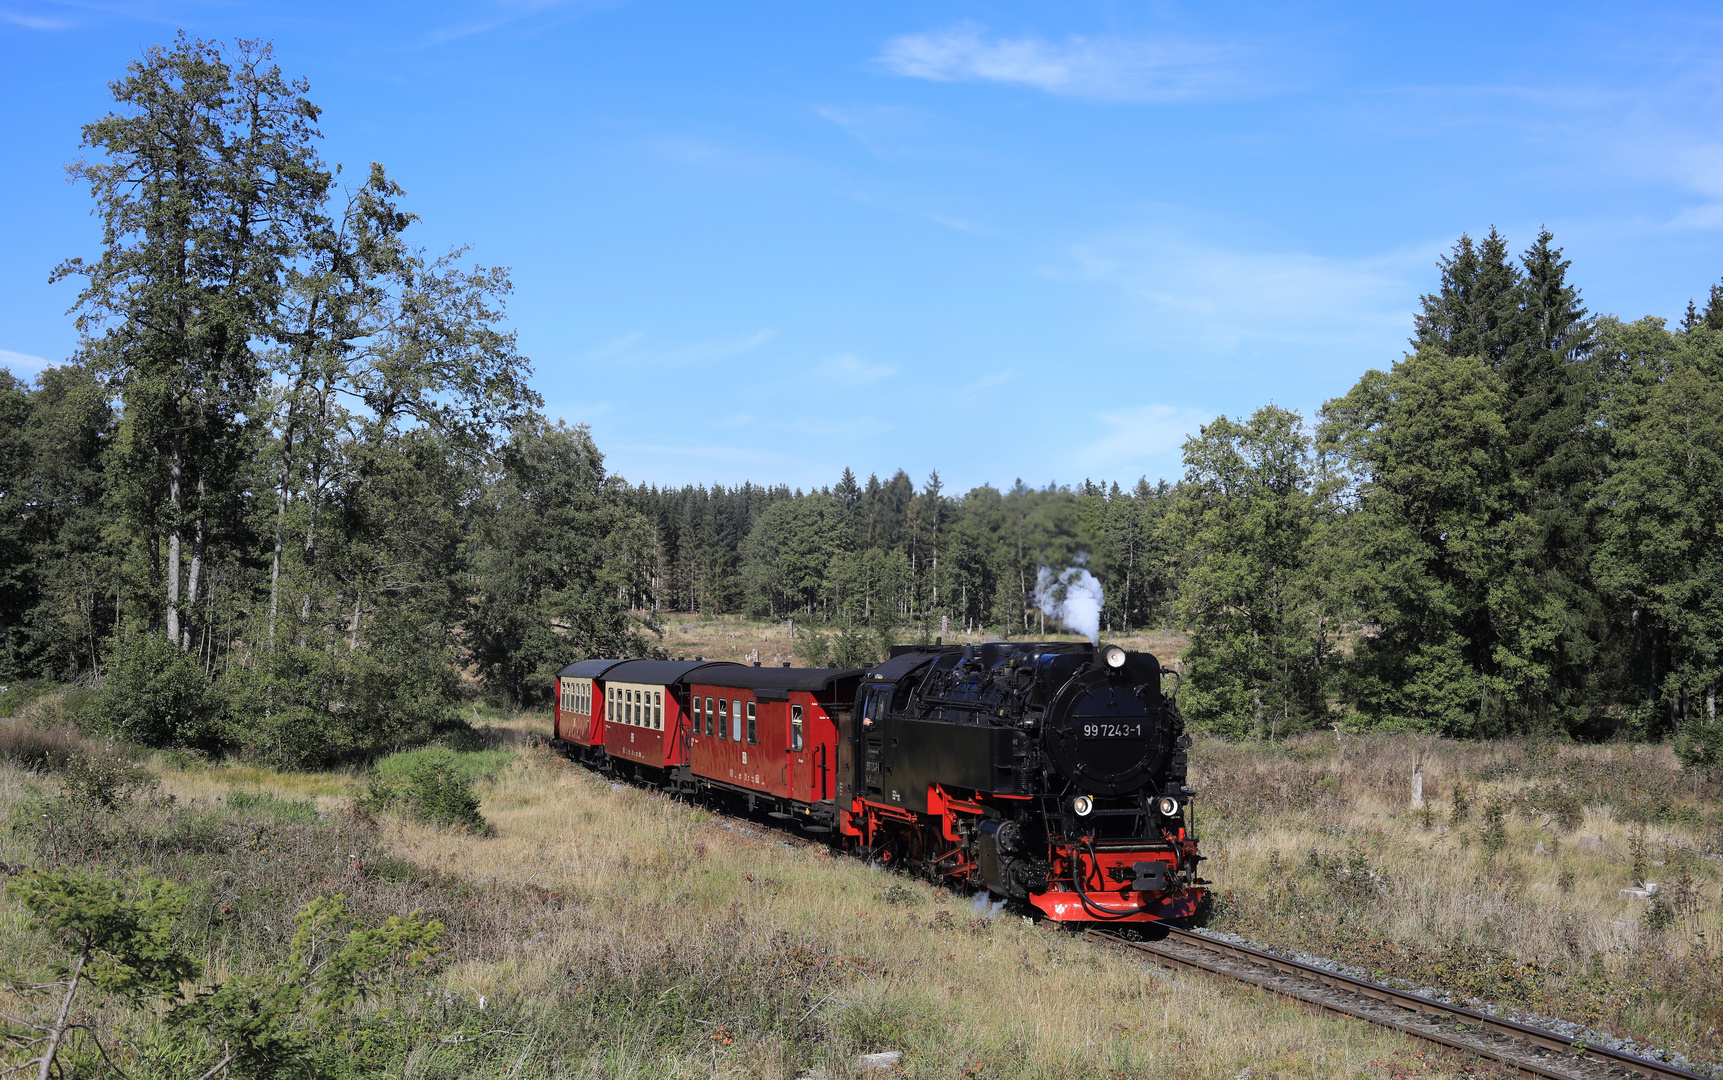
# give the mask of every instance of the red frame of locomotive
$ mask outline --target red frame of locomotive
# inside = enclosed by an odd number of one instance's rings
[[[595,660],[573,663],[558,673],[553,742],[567,754],[605,772],[684,794],[715,796],[797,823],[844,848],[876,853],[882,862],[902,861],[928,877],[982,886],[979,869],[968,855],[980,820],[1010,801],[1036,798],[929,785],[926,813],[860,794],[838,777],[840,749],[863,670],[748,667],[728,662]],[[1029,895],[1029,902],[1054,921],[1124,923],[1182,920],[1194,916],[1202,889],[1179,884],[1181,868],[1194,880],[1198,845],[1182,825],[1165,841],[1057,842],[1050,850],[1049,888]],[[1163,877],[1174,884],[1164,892],[1140,892],[1118,885],[1136,863],[1165,862]]]

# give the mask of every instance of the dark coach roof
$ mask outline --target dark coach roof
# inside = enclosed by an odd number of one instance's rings
[[[864,669],[753,667],[738,666],[701,674],[699,678],[691,680],[706,685],[730,687],[741,689],[772,689],[792,691],[818,692],[843,679],[860,677]]]
[[[710,667],[741,669],[741,665],[726,661],[699,661],[631,660],[610,668],[601,676],[608,681],[614,681],[666,685],[684,681],[688,674],[698,669]]]
[[[557,672],[558,678],[599,678],[608,670],[627,661],[616,659],[590,659],[569,664]]]

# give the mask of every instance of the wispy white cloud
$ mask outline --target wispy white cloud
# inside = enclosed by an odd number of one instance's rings
[[[1179,450],[1185,440],[1213,418],[1213,414],[1199,409],[1157,403],[1142,406],[1098,412],[1091,417],[1073,418],[1086,421],[1101,433],[1098,438],[1075,449],[1069,459],[1074,469],[1118,477],[1149,459],[1164,458]]]
[[[707,138],[678,136],[653,139],[648,145],[653,152],[680,165],[711,171],[750,174],[772,173],[786,167],[786,163],[774,157],[730,146]]]
[[[771,465],[790,463],[793,459],[786,455],[742,446],[716,444],[676,445],[657,443],[642,444],[619,444],[616,449],[624,452],[671,458],[689,458],[703,461]]]
[[[977,393],[1003,384],[1012,380],[1017,376],[1015,372],[1011,367],[987,375],[968,384],[963,387],[963,393]]]
[[[632,331],[621,335],[590,350],[583,355],[582,359],[589,362],[607,359],[625,353],[645,338],[644,332]]]
[[[745,334],[715,335],[695,341],[671,345],[659,345],[648,333],[637,331],[624,333],[589,350],[580,356],[583,362],[613,365],[672,366],[695,366],[726,361],[747,353],[773,340],[778,332],[773,328],[762,328]]]
[[[557,14],[573,16],[617,6],[628,0],[495,0],[480,17],[433,30],[428,37],[429,44],[442,44],[510,27],[535,17]]]
[[[1411,308],[1443,245],[1418,246],[1370,257],[1348,258],[1289,252],[1236,250],[1183,241],[1151,232],[1127,232],[1075,245],[1072,253],[1078,276],[1114,284],[1135,303],[1135,321],[1146,335],[1164,343],[1199,345],[1209,352],[1230,353],[1257,342],[1348,348],[1373,345],[1392,349],[1411,332]]]
[[[49,365],[49,361],[33,355],[0,349],[0,366],[10,370],[14,376],[33,375],[41,371]]]
[[[870,363],[854,354],[839,354],[825,359],[816,367],[815,371],[820,381],[827,384],[834,383],[853,388],[887,379],[898,371],[896,364],[880,363]]]
[[[941,30],[901,35],[890,39],[875,61],[886,70],[901,76],[944,82],[991,82],[1028,87],[1059,95],[1111,101],[1168,102],[1257,95],[1269,89],[1265,65],[1252,49],[1233,42],[1207,42],[1166,37],[1157,40],[1075,35],[1056,42],[1033,35],[1013,38],[990,34],[984,26],[966,21]]]
[[[64,18],[34,14],[8,9],[0,9],[0,21],[28,29],[42,31],[56,31],[71,28],[74,23]]]
[[[612,401],[583,401],[566,399],[549,401],[546,406],[546,413],[572,424],[590,423],[593,419],[613,413],[617,409]]]
[[[833,106],[815,107],[815,114],[835,125],[877,157],[892,157],[902,152],[908,145],[924,138],[930,130],[930,116],[925,110],[893,105],[867,105]]]

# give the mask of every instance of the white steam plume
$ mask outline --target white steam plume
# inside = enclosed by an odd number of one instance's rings
[[[1079,556],[1076,564],[1056,574],[1048,567],[1038,568],[1036,601],[1044,614],[1073,631],[1084,635],[1094,644],[1098,644],[1100,614],[1103,603],[1102,587],[1099,581],[1082,566],[1087,560],[1086,556]]]

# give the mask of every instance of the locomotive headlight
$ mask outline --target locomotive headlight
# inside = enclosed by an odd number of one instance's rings
[[[1165,816],[1170,817],[1174,817],[1178,815],[1180,811],[1180,805],[1179,800],[1171,796],[1161,797],[1158,803],[1158,809]]]
[[[1109,645],[1103,651],[1103,657],[1106,664],[1109,668],[1118,669],[1125,665],[1127,657],[1125,650],[1116,645]]]
[[[1072,809],[1077,816],[1082,817],[1088,816],[1093,811],[1094,805],[1092,798],[1087,795],[1077,795],[1072,802]]]

